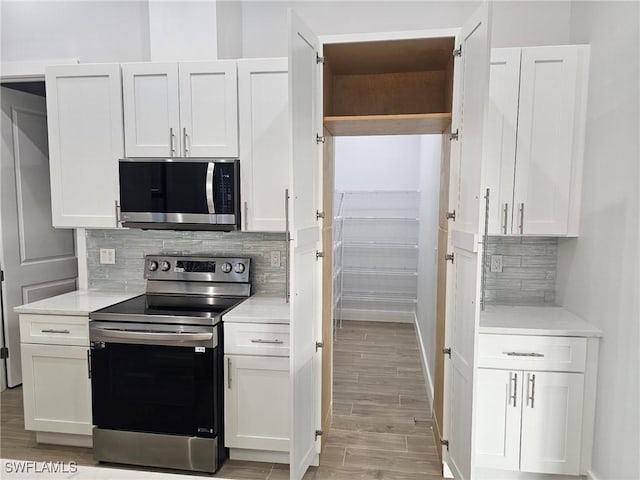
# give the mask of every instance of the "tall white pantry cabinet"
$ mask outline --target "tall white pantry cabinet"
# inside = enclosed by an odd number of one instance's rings
[[[492,49],[490,78],[490,103],[485,151],[484,187],[490,189],[489,222],[489,235],[527,235],[574,236],[578,234],[586,106],[586,97],[589,62],[589,46],[581,45]]]

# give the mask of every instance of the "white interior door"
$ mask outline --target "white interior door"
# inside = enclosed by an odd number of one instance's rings
[[[125,153],[127,157],[182,157],[179,109],[178,63],[165,63],[147,62],[126,64],[122,64],[123,98],[125,142]]]
[[[0,234],[1,240],[0,261],[4,276],[2,284],[2,300],[5,342],[9,350],[7,362],[7,381],[9,388],[21,383],[20,341],[18,315],[12,311],[15,306],[74,290],[76,286],[77,268],[73,231],[52,228],[46,107],[44,98],[2,87],[0,124],[2,137],[0,154],[1,160],[0,193]]]
[[[320,112],[318,107],[320,67],[317,62],[319,43],[317,38],[291,9],[289,15],[290,42],[289,47],[289,86],[291,139],[290,170],[291,252],[289,266],[291,274],[290,352],[292,429],[290,440],[290,479],[295,480],[301,479],[309,466],[317,462],[315,430],[319,428],[318,424],[320,404],[318,400],[319,356],[316,349],[321,319],[321,263],[316,257],[316,251],[320,250],[321,229],[315,213],[322,206],[319,190],[319,161],[321,149],[316,142],[316,135],[321,131]]]
[[[458,38],[458,45],[462,50],[462,55],[456,58],[455,71],[454,105],[452,128],[459,131],[459,140],[452,142],[451,156],[450,203],[456,210],[456,221],[451,223],[449,231],[449,252],[454,254],[454,261],[448,272],[447,313],[445,332],[447,345],[451,348],[451,359],[445,370],[445,414],[444,437],[449,443],[448,450],[443,452],[443,457],[456,477],[462,479],[470,479],[473,456],[472,428],[474,405],[474,371],[479,312],[481,252],[479,242],[484,206],[481,193],[484,124],[487,116],[490,51],[490,4],[483,4],[462,28]]]
[[[238,157],[238,105],[236,60],[221,60],[213,62],[183,62],[179,64],[181,143],[183,151],[178,156],[191,157]]]

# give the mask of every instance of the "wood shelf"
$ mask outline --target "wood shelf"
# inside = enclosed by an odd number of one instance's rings
[[[434,134],[441,134],[449,129],[451,121],[451,113],[431,113],[427,114],[405,114],[383,115],[343,116],[324,116],[324,127],[334,136],[353,136],[386,135]]]

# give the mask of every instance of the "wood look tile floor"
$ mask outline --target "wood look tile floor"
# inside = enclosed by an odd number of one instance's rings
[[[410,324],[344,321],[334,344],[334,373],[333,422],[320,458],[320,466],[309,469],[304,480],[434,480],[442,478],[431,427],[431,418],[414,326]],[[48,461],[75,461],[78,465],[95,466],[91,449],[37,444],[34,433],[24,429],[22,388],[4,390],[0,397],[0,458]],[[213,478],[260,480],[285,480],[289,478],[288,466],[284,465],[229,460]]]

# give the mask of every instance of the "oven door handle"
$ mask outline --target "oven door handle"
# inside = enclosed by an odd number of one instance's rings
[[[209,341],[213,339],[213,333],[209,332],[196,332],[198,333],[188,332],[183,333],[175,332],[152,332],[136,331],[105,328],[99,329],[103,341],[108,341],[108,339],[135,340],[145,344],[145,340],[149,340],[153,342],[158,341],[169,341],[179,343],[198,341]]]

